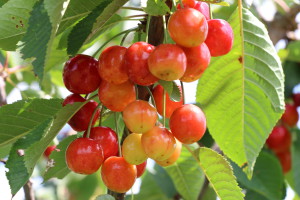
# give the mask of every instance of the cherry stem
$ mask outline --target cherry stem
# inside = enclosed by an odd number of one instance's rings
[[[163,125],[165,128],[166,120],[166,116],[165,118],[166,112],[166,90],[163,90]]]
[[[167,31],[166,22],[166,18],[164,14],[163,18],[163,22],[164,34],[164,44],[168,43],[167,42]]]
[[[157,109],[154,97],[149,87],[145,86],[145,87],[147,90],[151,98],[153,104],[156,109]]]
[[[87,99],[87,101],[91,100],[97,97],[99,95],[97,94],[96,94],[92,96]]]
[[[145,11],[141,8],[131,7],[123,6],[125,7],[121,7],[121,9],[133,10],[140,11]]]
[[[182,2],[182,0],[179,0],[179,1],[181,8],[184,8],[184,6]]]
[[[130,32],[126,32],[128,33],[125,33],[120,43],[120,46],[124,46],[123,45],[126,39]]]
[[[149,28],[150,26],[151,15],[148,15],[147,19],[146,30],[146,36],[145,40],[148,44],[149,40],[149,34],[148,36],[149,32]]]
[[[182,92],[183,106],[185,103],[185,95],[184,86],[182,81],[180,81]]]
[[[120,137],[118,131],[118,127],[117,116],[117,112],[114,112],[115,127],[115,130],[118,136],[118,144],[119,152],[119,156],[122,157],[121,146],[121,142]]]
[[[90,133],[92,126],[93,121],[96,113],[97,111],[102,105],[99,103],[95,109],[92,114],[92,116],[89,122],[87,133],[86,137],[89,138],[90,137]]]
[[[177,9],[176,2],[175,0],[172,0],[172,4],[175,9]]]
[[[209,7],[210,19],[213,19],[212,11],[210,2],[209,5],[208,3]]]
[[[148,15],[146,14],[142,14],[140,15],[133,15],[125,17],[122,19],[127,19],[139,17],[145,17]]]
[[[104,106],[102,106],[100,111],[99,120],[99,125],[101,128],[102,124],[102,118],[103,116]]]
[[[8,52],[6,52],[6,56],[4,66],[3,64],[3,68],[4,70],[8,69],[9,61],[10,53]]]

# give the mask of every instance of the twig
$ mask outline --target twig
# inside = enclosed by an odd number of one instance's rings
[[[23,187],[23,188],[25,195],[25,199],[28,200],[35,200],[34,192],[33,190],[32,183],[29,179],[27,182]]]

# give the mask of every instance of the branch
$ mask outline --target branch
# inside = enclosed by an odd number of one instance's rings
[[[25,195],[25,199],[28,200],[35,200],[34,192],[32,187],[32,183],[29,179],[27,182],[23,187],[23,188]]]

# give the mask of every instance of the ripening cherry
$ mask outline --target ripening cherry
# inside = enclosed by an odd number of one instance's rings
[[[232,29],[230,25],[227,21],[220,19],[212,19],[207,21],[208,23],[208,34],[206,39],[205,42],[210,51],[211,56],[215,57],[224,55],[228,53],[231,49],[233,44],[233,33]]]
[[[300,106],[300,93],[294,93],[293,96],[294,105],[297,107]]]
[[[176,80],[182,77],[186,69],[186,56],[183,50],[178,46],[174,44],[162,44],[158,46],[157,46],[150,55],[148,59],[148,64],[150,72],[156,77],[162,80],[169,81]]]
[[[122,155],[127,162],[134,165],[138,165],[146,161],[148,157],[144,151],[143,147],[141,143],[141,138],[142,134],[132,133],[131,134],[127,136],[123,142],[122,147]]]
[[[180,156],[181,151],[182,147],[182,143],[177,140],[176,141],[176,146],[175,150],[171,156],[165,160],[161,161],[156,161],[157,164],[164,167],[169,166],[173,164],[177,161]]]
[[[147,159],[146,161],[138,165],[136,165],[137,173],[137,178],[141,177],[145,171],[147,163]]]
[[[77,173],[84,174],[91,174],[95,172],[99,169],[103,162],[104,161],[102,148],[101,148],[95,140],[88,138],[78,138],[71,142],[69,146],[67,147],[65,157],[68,168],[73,171]]]
[[[197,2],[194,0],[182,0],[183,7],[186,8],[194,8],[195,7]],[[177,9],[181,9],[181,5],[179,2],[177,5]]]
[[[199,11],[204,15],[207,20],[211,19],[210,18],[210,14],[209,7],[207,3],[193,0],[182,0],[183,6],[185,8],[193,8]],[[177,9],[181,9],[181,5],[180,2],[177,6]]]
[[[153,90],[152,92],[155,102],[158,113],[162,116],[163,116],[163,97],[164,89],[161,85],[157,85]],[[181,97],[180,101],[176,102],[171,100],[168,93],[166,91],[166,99],[165,112],[165,116],[166,118],[170,118],[171,115],[175,109],[183,105],[183,101],[182,97]],[[181,86],[177,85],[177,88],[178,86],[181,93]],[[180,94],[182,95],[182,93]]]
[[[123,111],[123,119],[126,126],[131,132],[138,133],[142,133],[146,132],[154,127],[158,117],[157,116],[157,112],[156,110],[149,102],[141,100],[136,100],[127,105],[125,109]]]
[[[154,84],[158,79],[150,73],[148,66],[148,58],[150,54],[154,49],[154,46],[145,42],[136,42],[130,46],[126,52],[125,57],[125,62],[128,75],[130,80],[136,84],[146,86]]]
[[[117,112],[122,112],[129,103],[133,102],[136,98],[135,86],[131,82],[127,81],[121,84],[116,85],[105,81],[102,81],[99,87],[98,94],[98,96],[100,100],[103,104],[105,106],[112,111]]]
[[[290,150],[286,150],[286,151],[276,153],[276,155],[280,162],[283,172],[284,173],[286,173],[290,171],[292,166],[291,167],[292,163],[291,154]]]
[[[51,145],[47,147],[43,154],[45,158],[49,159],[49,157],[53,150],[54,151],[56,149],[56,145]]]
[[[296,126],[297,123],[299,119],[299,114],[298,116],[297,108],[296,106],[292,104],[286,103],[285,107],[285,111],[281,118],[282,122],[286,124],[290,127],[292,127]]]
[[[118,155],[118,138],[116,132],[110,128],[101,126],[102,127],[92,127],[90,131],[90,138],[96,141],[102,149],[103,150],[104,160],[105,160],[109,157]],[[87,137],[87,131],[85,131],[83,137]]]
[[[163,127],[156,126],[147,132],[142,134],[142,145],[147,156],[152,159],[160,161],[165,160],[171,156],[174,151],[176,147],[176,141],[174,137],[170,131]]]
[[[69,125],[76,131],[81,132],[79,131],[84,131],[88,129],[88,126],[93,113],[96,108],[97,108],[98,104],[98,103],[91,100],[82,107],[68,122]],[[65,106],[68,104],[72,104],[76,102],[83,102],[87,100],[85,99],[78,94],[72,94],[68,96],[67,96],[63,102],[62,105]],[[92,122],[92,125],[94,125],[98,118],[100,113],[99,110],[98,110],[95,115]]]
[[[101,171],[101,176],[104,183],[107,187],[109,189],[112,191],[120,193],[124,193],[126,192],[133,186],[137,176],[137,170],[135,165],[130,165],[132,164],[127,163],[123,157],[119,157],[113,156],[105,160],[102,166]]]
[[[120,84],[125,82],[129,79],[128,78],[127,72],[125,64],[124,56],[127,50],[127,48],[126,47],[118,46],[110,46],[103,51],[100,56],[99,59],[98,71],[101,78],[106,81],[113,84]]]
[[[176,10],[173,15],[169,18],[168,26],[168,30],[171,38],[179,45],[186,47],[194,47],[198,46],[205,41],[208,31],[208,25],[204,15],[202,13],[195,9],[191,8],[184,8],[182,9]]]
[[[181,142],[185,144],[191,144],[195,142],[196,142],[202,138],[206,130],[206,118],[204,114],[200,108],[194,105],[190,104],[185,104],[175,110],[171,116],[169,122],[170,128],[175,138],[179,140]]]
[[[98,61],[92,57],[87,55],[83,55],[79,54],[72,58],[67,61],[64,66],[63,75],[63,80],[65,85],[67,89],[73,93],[82,94],[86,94],[90,93],[94,91],[98,88],[101,81],[101,79],[97,71]]]
[[[210,58],[211,58],[209,50],[206,44],[202,43],[200,46],[189,48],[182,48],[187,58],[187,65],[186,70],[184,74],[180,79],[181,81],[186,82],[191,82],[199,79],[208,66],[210,62]]]
[[[291,144],[291,135],[287,128],[285,126],[281,125],[274,127],[271,133],[266,141],[266,143],[270,149],[277,153],[277,152],[281,152],[285,151],[290,148]]]

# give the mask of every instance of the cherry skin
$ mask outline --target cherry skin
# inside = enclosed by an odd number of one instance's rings
[[[187,67],[183,77],[180,78],[181,81],[186,82],[191,82],[199,79],[208,66],[210,62],[210,58],[211,58],[209,50],[206,44],[202,43],[200,46],[189,48],[182,48],[186,55],[187,59]]]
[[[204,114],[200,108],[194,105],[190,104],[185,104],[174,111],[170,118],[169,124],[172,132],[176,139],[185,144],[191,144],[195,142],[196,142],[202,138],[206,130],[206,119]]]
[[[131,82],[127,81],[124,83],[116,85],[114,84],[109,83],[105,81],[102,81],[99,87],[98,94],[98,96],[100,100],[103,104],[105,106],[112,111],[117,112],[122,112],[128,104],[132,102],[136,99],[135,86]]]
[[[186,7],[190,8],[194,8],[195,7],[197,2],[194,0],[182,0],[183,7],[186,8]],[[177,5],[177,9],[181,9],[181,5],[179,2]]]
[[[182,0],[183,6],[184,8],[188,7],[189,8],[193,8],[199,11],[204,15],[207,20],[211,19],[210,18],[210,16],[209,7],[207,3],[193,0]],[[181,5],[179,3],[177,6],[177,9],[181,9]]]
[[[148,66],[148,58],[150,54],[154,49],[154,46],[145,42],[136,42],[130,46],[126,52],[125,57],[125,62],[128,75],[130,80],[135,83],[139,85],[148,86],[154,84],[158,79],[150,73]]]
[[[180,156],[181,151],[182,147],[182,143],[180,143],[177,139],[176,141],[176,146],[175,150],[171,156],[165,160],[161,161],[156,161],[157,164],[164,167],[169,166],[173,164],[177,161]]]
[[[134,165],[138,165],[146,161],[148,157],[144,151],[143,147],[141,143],[141,134],[133,133],[132,133],[126,137],[122,145],[122,154],[125,160],[129,163]]]
[[[171,38],[178,44],[185,47],[194,47],[198,46],[205,41],[208,31],[208,25],[204,15],[202,13],[195,9],[191,8],[185,8],[177,10],[176,10],[173,15],[169,18],[168,26],[168,30]]]
[[[148,131],[154,127],[158,117],[157,116],[157,112],[155,108],[149,103],[146,101],[140,100],[136,100],[127,105],[125,109],[123,111],[123,119],[126,126],[131,132],[138,133],[143,133]]]
[[[290,171],[292,166],[291,167],[292,163],[291,154],[290,150],[287,150],[282,152],[276,153],[277,158],[279,159],[283,172],[284,173],[286,173]]]
[[[137,173],[137,178],[141,177],[145,171],[146,170],[147,160],[146,161],[138,165],[136,165]]]
[[[157,46],[150,55],[148,59],[148,64],[150,72],[156,77],[162,80],[169,81],[176,80],[182,77],[186,69],[186,56],[183,50],[178,46],[174,44],[162,44],[158,46]]]
[[[96,141],[102,149],[103,150],[104,160],[105,160],[109,157],[118,155],[118,138],[116,133],[115,132],[115,131],[108,127],[104,127],[103,126],[99,127],[95,127],[91,128],[90,133],[90,138]],[[87,131],[86,130],[83,136],[84,137],[88,136],[87,135]]]
[[[282,125],[280,125],[274,127],[271,133],[266,141],[266,143],[270,149],[271,149],[275,152],[281,152],[285,151],[290,148],[291,144],[291,135],[286,127]]]
[[[174,137],[170,131],[163,127],[156,126],[147,132],[142,134],[142,145],[147,156],[152,159],[160,161],[165,160],[170,157],[175,150],[176,146],[176,141]]]
[[[65,157],[68,168],[74,172],[82,174],[91,174],[95,172],[99,169],[103,162],[104,161],[102,147],[101,149],[96,141],[89,138],[78,138],[73,141],[70,144],[67,148],[66,151]]]
[[[98,61],[92,57],[87,55],[82,55],[80,54],[68,60],[65,64],[63,72],[63,80],[65,85],[67,89],[73,93],[82,94],[88,94],[94,91],[98,88],[101,81],[101,79],[97,71]]]
[[[49,159],[49,157],[53,150],[54,151],[56,149],[56,145],[50,145],[52,146],[48,146],[44,152],[43,154],[45,158]]]
[[[128,80],[127,69],[126,71],[124,56],[127,50],[127,48],[126,47],[118,46],[112,46],[107,48],[100,54],[99,61],[98,72],[102,79],[110,83],[116,84],[120,84],[125,82]]]
[[[233,33],[232,29],[230,25],[227,21],[220,19],[210,19],[212,20],[208,20],[208,26],[209,28],[207,37],[205,41],[206,45],[207,45],[210,51],[211,56],[215,57],[224,55],[228,53],[231,49],[233,44]]]
[[[69,125],[76,131],[81,132],[79,131],[84,131],[88,129],[88,126],[93,113],[96,108],[97,108],[98,104],[98,103],[91,100],[82,107],[68,122]],[[65,106],[68,104],[72,104],[76,102],[83,102],[87,100],[77,94],[72,94],[68,96],[67,96],[63,102],[63,106]],[[99,110],[98,110],[95,115],[92,122],[92,125],[94,125],[98,118],[100,113]]]
[[[300,106],[300,93],[294,93],[293,96],[294,105],[297,107]]]
[[[101,171],[101,176],[104,183],[107,187],[109,189],[112,191],[120,193],[124,193],[126,192],[133,186],[137,176],[137,170],[135,165],[130,165],[132,164],[127,163],[123,157],[119,157],[113,156],[105,160],[102,166]]]
[[[285,111],[281,118],[282,122],[286,124],[290,127],[292,127],[296,126],[297,123],[299,119],[299,116],[297,111],[297,107],[295,105],[286,103],[285,107]]]
[[[164,89],[161,85],[157,85],[152,91],[156,106],[158,112],[162,117],[163,115],[163,95]],[[182,96],[180,100],[181,101],[176,102],[171,100],[168,93],[166,91],[166,104],[165,109],[166,107],[165,117],[169,119],[174,110],[182,105],[183,105],[183,101]],[[178,86],[181,92],[181,86],[178,85]]]

